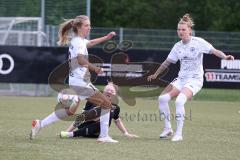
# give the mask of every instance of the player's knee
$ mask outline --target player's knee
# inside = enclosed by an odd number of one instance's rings
[[[187,99],[186,95],[182,93],[180,93],[177,97],[175,103],[176,106],[184,106],[185,102],[186,104]]]
[[[75,114],[75,113],[77,109],[78,108],[75,108],[71,107],[73,108],[70,107],[67,111],[68,115],[72,115]]]
[[[161,94],[158,98],[159,103],[161,103],[165,102],[164,96],[162,95]]]
[[[160,95],[158,98],[159,103],[167,103],[171,98],[169,94],[163,94],[165,95]]]

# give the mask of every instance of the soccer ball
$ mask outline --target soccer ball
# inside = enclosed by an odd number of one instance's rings
[[[77,95],[75,95],[69,94],[63,91],[59,93],[57,97],[57,101],[67,107],[69,107],[77,105],[79,103],[79,99]]]

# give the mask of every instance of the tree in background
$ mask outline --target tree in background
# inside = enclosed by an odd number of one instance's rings
[[[182,15],[186,13],[190,13],[193,17],[195,21],[196,25],[195,29],[200,30],[228,31],[240,31],[240,2],[235,0],[171,0],[147,0],[149,1],[141,0],[133,0],[135,1],[123,0],[116,1],[108,0],[92,0],[91,7],[91,18],[94,26],[103,27],[117,27],[140,28],[149,28],[172,29],[176,29],[176,25],[179,19]]]
[[[194,19],[196,24],[195,29],[198,30],[231,31],[240,31],[240,1],[234,0],[146,0],[91,0],[91,13],[92,25],[98,27],[117,27],[140,28],[172,29],[176,29],[176,24],[181,16],[186,13],[190,13]],[[56,25],[65,19],[72,18],[78,15],[86,13],[86,0],[72,0],[68,1],[64,0],[45,0],[45,17],[45,24]],[[5,17],[3,16],[12,17],[22,16],[41,17],[41,0],[0,0],[0,17]]]
[[[39,0],[0,0],[0,17],[38,17],[40,16],[40,12],[41,8],[40,9],[41,4]]]

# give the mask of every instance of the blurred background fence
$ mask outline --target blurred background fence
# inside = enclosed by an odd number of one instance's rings
[[[70,3],[65,1],[53,0],[49,1],[43,0],[0,0],[0,45],[16,45],[39,46],[56,46],[59,23],[63,22],[64,19],[72,18],[77,15],[84,14],[91,17],[90,12],[91,5],[90,0],[71,0]],[[100,26],[94,26],[94,22],[92,22],[92,30],[89,38],[94,38],[105,35],[111,31],[117,32],[118,36],[114,39],[115,41],[132,40],[134,44],[133,47],[140,49],[170,49],[173,45],[173,44],[179,40],[176,33],[176,30],[156,29],[125,28],[117,27],[119,28],[104,28]],[[195,35],[203,38],[210,42],[218,49],[229,51],[240,51],[240,32],[224,32],[202,31],[195,30]],[[32,4],[35,4],[35,9],[31,8]]]
[[[45,25],[42,31],[41,26],[37,27],[37,26],[42,24],[40,17],[17,17],[19,18],[0,17],[0,45],[39,46],[57,46],[58,34],[59,25]],[[123,28],[113,28],[93,27],[90,34],[89,38],[91,39],[103,36],[112,31],[116,31],[117,35],[114,39],[117,43],[123,40],[129,40],[133,41],[133,48],[142,49],[171,49],[175,42],[179,41],[176,30],[154,29]],[[205,39],[211,43],[215,48],[226,51],[240,51],[240,32],[224,32],[202,31],[195,31],[195,36],[201,37]],[[99,45],[95,47],[102,47]]]

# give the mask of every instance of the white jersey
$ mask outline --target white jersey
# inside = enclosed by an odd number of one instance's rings
[[[88,68],[84,67],[80,65],[79,64],[77,60],[77,56],[80,54],[84,55],[87,60],[88,60],[88,55],[87,46],[88,40],[84,39],[80,37],[75,37],[71,40],[69,48],[69,58],[70,62],[69,65],[70,69],[69,74],[69,84],[72,85],[77,85],[73,83],[76,82],[80,80],[82,80],[86,82],[90,82],[90,74]]]
[[[203,39],[198,37],[191,37],[190,41],[186,44],[185,44],[181,41],[177,42],[172,49],[169,55],[168,54],[168,58],[172,63],[176,63],[179,59],[180,61],[180,70],[177,76],[181,79],[192,78],[199,79],[203,79],[203,53],[210,54],[210,51],[215,48],[209,43]]]

